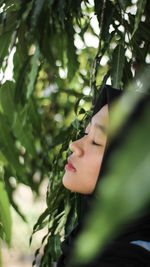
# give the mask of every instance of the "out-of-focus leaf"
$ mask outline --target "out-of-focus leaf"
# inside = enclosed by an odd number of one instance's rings
[[[3,111],[7,116],[13,132],[16,137],[17,138],[18,138],[21,143],[33,157],[36,157],[36,153],[34,145],[34,139],[32,135],[31,129],[30,129],[29,125],[24,124],[23,121],[24,117],[22,112],[18,110],[17,112],[17,108],[15,107],[14,98],[14,83],[9,81],[6,82],[1,86],[0,91],[0,103],[2,107]]]
[[[120,83],[122,79],[123,72],[125,59],[125,50],[123,46],[119,44],[115,49],[112,56],[112,60],[111,64],[112,68],[111,70],[112,80],[112,86],[115,88],[119,89],[120,87]]]
[[[72,124],[75,129],[79,129],[80,125],[79,120],[78,122],[77,116],[72,123]]]
[[[24,89],[25,85],[25,81],[27,72],[29,68],[30,59],[29,55],[28,57],[26,57],[25,61],[22,63],[21,68],[18,68],[16,65],[17,69],[17,75],[15,91],[15,103],[22,102],[25,95]]]
[[[31,19],[31,29],[32,31],[35,27],[39,18],[39,16],[43,7],[45,0],[35,0],[33,5],[33,9]]]
[[[119,130],[125,122],[126,119],[133,110],[140,98],[140,94],[139,93],[135,93],[135,89],[132,88],[136,88],[137,92],[140,91],[138,92],[146,93],[149,88],[150,80],[150,74],[149,76],[150,70],[150,66],[148,66],[141,74],[139,77],[139,82],[140,80],[139,86],[136,81],[136,80],[129,84],[127,88],[127,91],[131,92],[126,94],[125,94],[117,101],[116,105],[112,106],[112,111],[110,115],[111,116],[111,120],[110,127],[111,137],[113,137]]]
[[[11,36],[10,32],[5,32],[7,33],[3,33],[0,37],[0,66],[1,68],[2,64],[4,58],[8,53],[8,49],[10,42]]]
[[[32,61],[31,59],[31,66],[32,66],[31,70],[29,74],[29,82],[27,88],[27,99],[29,98],[32,93],[32,92],[34,88],[34,84],[37,76],[38,68],[38,63],[39,53],[39,49],[37,45]]]
[[[0,88],[0,104],[2,108],[4,113],[5,113],[6,116],[7,114],[8,121],[11,123],[13,123],[13,120],[15,112],[14,97],[14,86],[15,86],[13,82],[9,81],[6,81]]]
[[[4,187],[4,185],[2,181],[0,181],[0,222],[2,223],[4,231],[5,231],[6,239],[6,241],[9,247],[10,247],[11,243],[11,233],[12,223],[10,211],[10,207],[8,197]]]
[[[19,59],[23,62],[25,61],[28,54],[28,49],[27,42],[25,34],[26,29],[27,30],[26,26],[27,27],[25,23],[21,23],[17,32],[18,38],[17,49],[16,53],[20,54],[19,55]]]
[[[74,30],[70,23],[69,27],[67,29],[67,52],[68,68],[68,78],[70,82],[73,78],[79,66],[78,58],[76,52],[76,48],[74,44],[73,33],[74,35]]]
[[[126,10],[127,6],[130,6],[131,4],[131,0],[118,0],[118,1],[120,5],[124,12]]]
[[[41,120],[41,116],[38,112],[38,107],[37,103],[36,103],[34,98],[31,97],[27,104],[25,108],[27,115],[26,120],[28,124],[28,120],[32,125],[33,126],[33,130],[34,132],[38,132],[40,135],[41,131],[41,126],[42,122]]]
[[[4,155],[7,160],[16,174],[18,174],[20,177],[21,181],[26,183],[26,179],[24,173],[23,167],[19,164],[19,160],[18,159],[19,155],[14,145],[10,132],[10,130],[7,124],[7,120],[5,116],[1,114],[0,115],[0,130],[1,128],[0,135],[0,147],[1,151]]]
[[[27,150],[32,156],[32,157],[36,157],[36,152],[34,142],[34,137],[33,137],[30,125],[23,124],[22,119],[21,112],[17,112],[15,117],[14,122],[12,127],[14,135],[18,138],[21,143]]]
[[[1,241],[0,243],[0,267],[2,267],[2,263],[1,250]]]
[[[143,14],[145,7],[145,6],[147,2],[147,0],[138,0],[137,5],[137,10],[136,14],[135,19],[134,29],[132,35],[133,36],[138,28],[139,24],[141,20],[141,18]]]
[[[3,164],[5,165],[9,164],[8,163],[6,159],[2,153],[1,152],[0,150],[0,164],[3,165]]]
[[[4,235],[5,233],[2,225],[0,223],[0,237],[3,241],[4,239]]]
[[[5,188],[7,192],[10,204],[15,210],[25,223],[26,221],[27,223],[27,218],[26,220],[25,216],[20,210],[18,206],[13,198],[13,193],[15,190],[14,186],[13,188],[10,182],[10,181],[9,177],[10,178],[12,174],[11,170],[10,170],[7,168],[5,168],[4,179],[3,177],[5,184]]]

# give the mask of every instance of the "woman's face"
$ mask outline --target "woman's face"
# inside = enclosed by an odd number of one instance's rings
[[[86,134],[81,138],[71,143],[69,147],[72,152],[71,156],[68,159],[68,163],[65,167],[65,173],[63,177],[63,185],[68,189],[72,191],[84,194],[90,194],[94,191],[95,187],[98,177],[106,144],[107,137],[106,134],[108,126],[109,117],[108,112],[108,105],[106,104],[93,116],[91,121],[88,125],[85,131]]]

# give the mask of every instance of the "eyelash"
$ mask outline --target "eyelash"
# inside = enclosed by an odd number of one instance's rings
[[[92,142],[93,145],[102,146],[96,143],[94,142],[96,141],[92,141]],[[80,133],[83,135],[88,135],[88,133],[82,132]]]

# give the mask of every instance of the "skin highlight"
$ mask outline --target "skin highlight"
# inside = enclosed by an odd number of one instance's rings
[[[95,188],[97,181],[102,162],[107,140],[107,134],[106,134],[109,122],[108,104],[106,104],[93,116],[91,121],[86,128],[85,133],[83,137],[71,143],[69,147],[72,152],[71,156],[70,156],[68,161],[68,165],[65,167],[66,171],[63,177],[63,185],[68,189],[72,191],[84,194],[92,194]]]

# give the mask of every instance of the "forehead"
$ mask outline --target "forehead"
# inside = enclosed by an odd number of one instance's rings
[[[107,126],[108,124],[109,119],[108,104],[104,105],[92,118],[92,124],[97,124],[101,123],[103,125]]]

